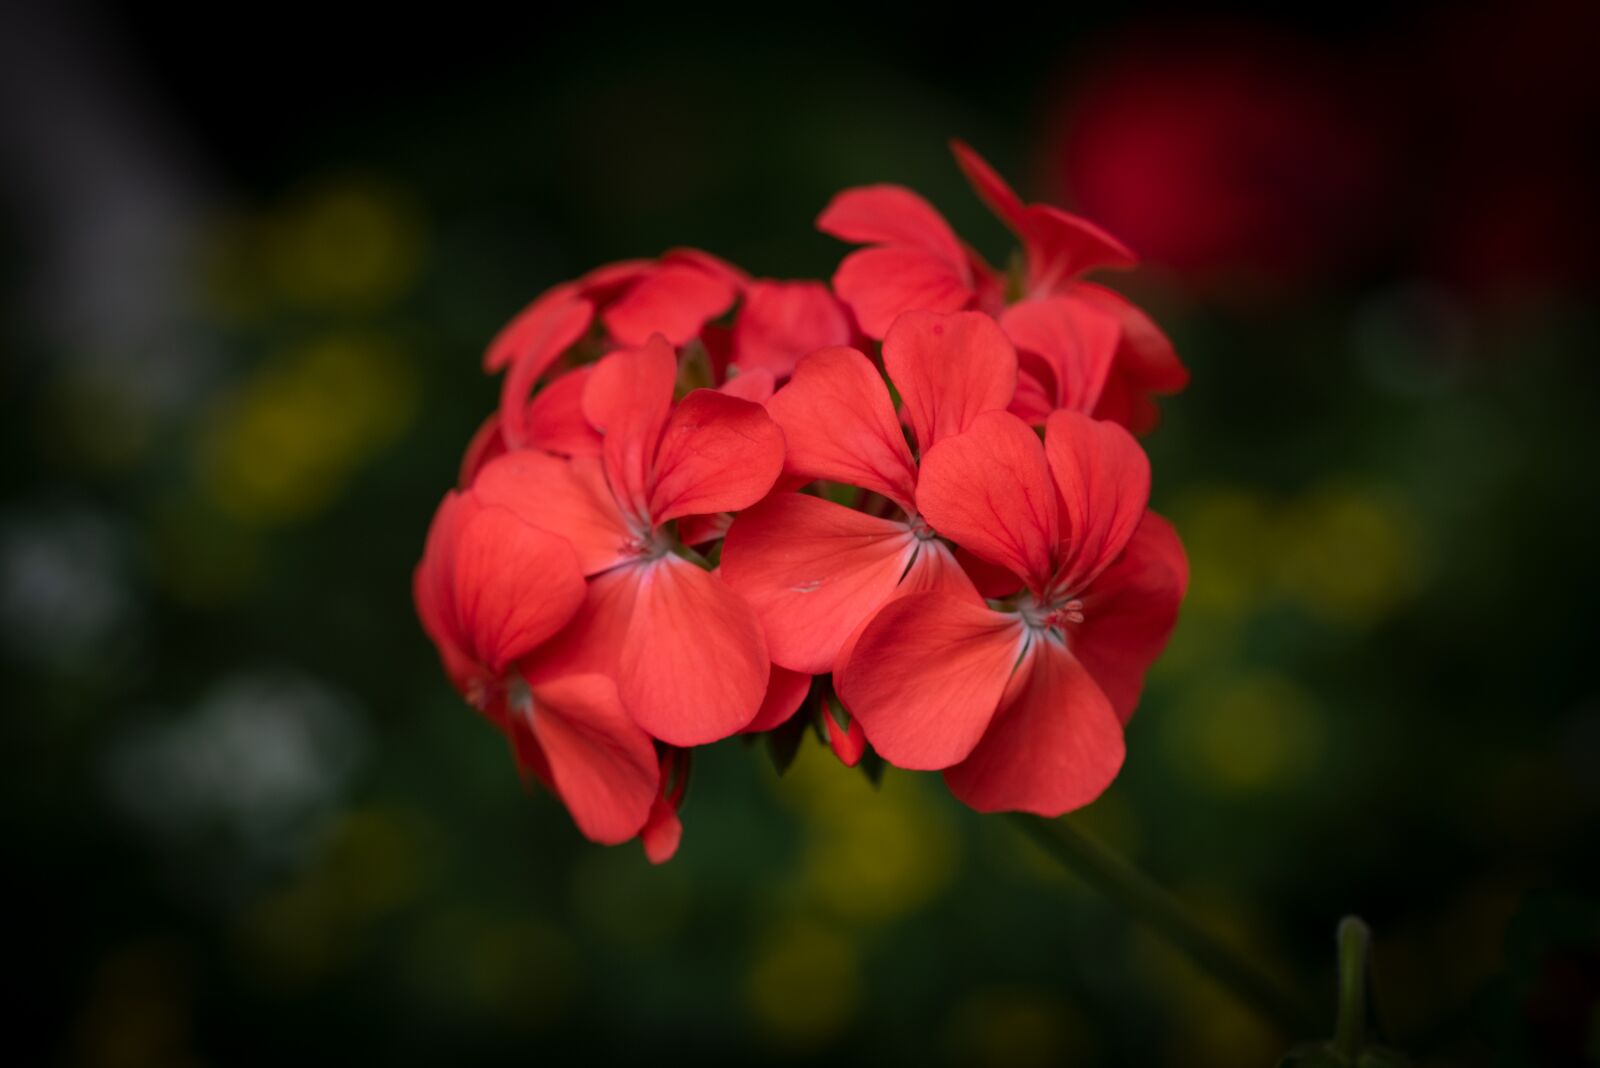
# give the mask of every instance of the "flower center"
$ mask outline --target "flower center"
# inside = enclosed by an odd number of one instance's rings
[[[908,525],[914,536],[921,541],[931,541],[937,538],[937,534],[926,521],[919,515],[912,515],[908,521]]]
[[[1084,605],[1082,599],[1075,597],[1059,597],[1040,601],[1023,592],[1015,603],[1015,609],[1029,628],[1035,631],[1055,630],[1061,631],[1068,625],[1082,624],[1085,619]]]

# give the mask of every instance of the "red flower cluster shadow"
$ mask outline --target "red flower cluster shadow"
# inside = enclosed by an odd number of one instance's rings
[[[857,245],[827,284],[753,279],[718,258],[689,249],[601,268],[535,299],[488,347],[486,369],[504,374],[500,405],[468,447],[459,482],[437,511],[414,582],[417,610],[457,690],[507,735],[520,768],[559,796],[586,837],[608,844],[639,837],[655,862],[674,854],[691,749],[729,737],[816,722],[846,765],[872,757],[906,769],[942,770],[952,793],[975,809],[1056,815],[1093,801],[1117,775],[1124,757],[1123,728],[1138,701],[1144,674],[1167,640],[1187,583],[1187,561],[1172,525],[1147,509],[1150,464],[1133,435],[1156,422],[1154,396],[1182,389],[1188,376],[1162,332],[1127,299],[1082,275],[1135,263],[1125,246],[1087,221],[1046,205],[1026,204],[967,146],[953,146],[977,193],[1020,240],[1023,253],[1009,272],[992,269],[913,191],[880,184],[837,195],[817,221],[822,231]]]

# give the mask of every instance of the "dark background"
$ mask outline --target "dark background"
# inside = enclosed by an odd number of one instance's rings
[[[811,740],[781,780],[758,749],[730,740],[698,755],[681,854],[666,867],[582,842],[557,804],[522,790],[502,744],[451,692],[410,610],[409,579],[429,516],[496,391],[476,362],[493,331],[544,287],[606,260],[694,244],[765,276],[828,277],[844,250],[810,226],[833,191],[894,180],[921,190],[995,263],[1011,246],[961,182],[944,142],[965,137],[1033,198],[1072,205],[1129,240],[1147,263],[1112,283],[1139,297],[1171,334],[1195,376],[1150,438],[1157,506],[1177,521],[1195,572],[1181,625],[1132,725],[1123,777],[1075,821],[1130,856],[1331,1013],[1333,924],[1353,910],[1373,924],[1377,1012],[1386,1038],[1424,1064],[1600,1064],[1600,960],[1593,907],[1600,837],[1600,704],[1594,679],[1596,382],[1597,8],[1586,4],[1436,4],[1367,14],[1331,4],[1286,20],[1141,3],[1055,12],[816,9],[692,19],[688,10],[589,8],[508,17],[487,5],[363,12],[298,1],[243,9],[10,0],[0,10],[0,344],[0,646],[11,1035],[21,1064],[525,1063],[542,1058],[1032,1064],[1270,1065],[1297,1036],[1278,1033],[998,821],[964,811],[934,777],[892,772],[878,791]]]

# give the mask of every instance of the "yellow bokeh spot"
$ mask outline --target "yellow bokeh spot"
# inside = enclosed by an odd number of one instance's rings
[[[417,279],[423,255],[423,231],[419,207],[403,191],[380,181],[357,178],[335,178],[306,189],[287,204],[269,230],[266,248],[271,276],[279,292],[295,303],[361,308],[382,305],[402,295]]]
[[[842,919],[869,924],[900,916],[933,900],[947,887],[958,866],[958,840],[945,799],[930,796],[924,777],[889,772],[876,789],[858,769],[845,768],[821,745],[805,744],[779,787],[784,797],[802,811],[803,839],[799,887],[809,903]]]
[[[1281,551],[1277,554],[1283,591],[1311,613],[1331,623],[1355,627],[1370,625],[1412,594],[1419,584],[1418,525],[1412,513],[1396,498],[1375,490],[1331,485],[1320,487],[1286,512],[1282,522]]]
[[[817,922],[798,922],[772,933],[758,948],[746,981],[747,1002],[754,1021],[764,1033],[790,1047],[797,1045],[819,1045],[839,1034],[852,1021],[860,1000],[861,983],[859,959],[854,945],[838,931]]]
[[[1288,678],[1267,672],[1189,688],[1179,707],[1166,718],[1168,752],[1175,765],[1201,785],[1220,793],[1251,793],[1280,788],[1313,769],[1323,748],[1324,730],[1311,695]]]
[[[1185,615],[1209,620],[1238,618],[1256,612],[1271,589],[1273,561],[1277,553],[1277,531],[1270,502],[1246,487],[1222,486],[1193,491],[1177,503],[1173,516],[1191,563],[1191,581],[1184,607]]]
[[[337,495],[356,468],[399,436],[415,417],[419,390],[415,368],[400,351],[380,338],[363,335],[334,335],[285,351],[264,365],[240,387],[218,400],[202,427],[200,447],[203,483],[209,496],[223,512],[243,522],[266,525],[294,522],[320,511]]]

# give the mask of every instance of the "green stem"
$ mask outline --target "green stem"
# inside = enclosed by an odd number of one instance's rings
[[[1016,824],[1092,886],[1159,933],[1235,995],[1291,1035],[1315,1034],[1317,1025],[1305,1002],[1269,972],[1203,927],[1182,903],[1137,868],[1067,822],[1015,813]]]
[[[1365,1028],[1367,1007],[1366,988],[1367,957],[1370,934],[1366,924],[1356,916],[1347,916],[1340,923],[1337,934],[1338,950],[1339,995],[1334,1042],[1335,1051],[1354,1065],[1365,1044]]]

